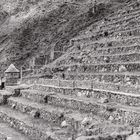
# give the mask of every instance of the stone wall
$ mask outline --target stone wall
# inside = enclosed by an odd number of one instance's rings
[[[129,52],[125,54],[112,55],[110,54],[106,56],[104,54],[100,56],[98,55],[96,55],[96,56],[89,52],[87,53],[89,54],[83,53],[80,57],[81,52],[80,52],[75,56],[68,56],[65,60],[65,62],[63,59],[63,65],[68,65],[72,63],[90,64],[101,64],[116,63],[132,62],[138,61],[140,60],[139,53],[140,52],[135,52],[130,54]]]
[[[78,90],[67,89],[61,88],[51,87],[47,87],[40,85],[34,85],[33,89],[37,89],[39,90],[46,91],[46,93],[50,93],[55,92],[56,94],[73,95],[70,97],[66,97],[54,95],[49,95],[47,98],[47,102],[48,104],[62,107],[70,108],[76,110],[83,111],[87,113],[91,113],[92,112],[95,116],[95,114],[99,116],[104,120],[108,120],[114,123],[128,124],[139,127],[138,126],[140,122],[139,117],[140,117],[140,113],[135,110],[135,107],[133,111],[129,106],[128,107],[129,103],[133,102],[134,103],[129,105],[139,105],[139,103],[140,99],[138,97],[138,99],[134,97],[132,98],[127,96],[121,97],[121,95],[113,96],[113,92],[110,98],[109,96],[111,95],[104,95],[108,93],[102,93],[102,95],[100,95],[100,92],[98,92],[94,93],[93,91],[83,90],[84,91]],[[100,100],[98,100],[104,97],[109,97],[108,98],[109,102],[110,103],[100,103]],[[34,101],[42,102],[42,98],[40,101],[40,93],[38,96],[36,93]],[[84,93],[83,94],[82,98],[78,96],[78,92]],[[126,105],[128,106],[123,106],[116,103],[128,104]],[[34,98],[29,96],[33,94],[27,94],[28,98]],[[117,101],[117,103],[111,102],[113,101]],[[86,95],[90,95],[91,96],[86,96]],[[117,98],[112,98],[115,97]]]
[[[140,70],[140,65],[139,63],[135,63],[131,62],[132,63],[117,63],[111,64],[113,63],[107,64],[95,64],[97,65],[93,64],[95,65],[90,64],[86,64],[72,63],[68,65],[62,64],[62,65],[55,68],[54,69],[54,70],[60,68],[60,67],[64,69],[66,71],[70,72],[85,73],[96,73],[103,72],[101,73],[105,72],[103,73],[112,72],[139,72]],[[121,69],[121,67],[124,67],[124,70]]]
[[[137,86],[140,85],[140,76],[138,74],[120,73],[106,73],[108,74],[100,73],[95,73],[91,74],[87,73],[70,73],[72,72],[68,73],[63,73],[63,74],[58,72],[54,74],[53,79],[59,79],[64,80],[62,79],[69,80],[80,80],[78,81],[85,80],[92,80],[98,82],[98,81],[100,82],[111,83],[123,85],[133,85]]]
[[[86,112],[88,113],[92,112],[95,116],[95,114],[106,120],[108,120],[114,123],[129,124],[133,126],[137,126],[137,128],[140,122],[139,117],[140,119],[140,113],[136,111],[138,109],[134,107],[139,107],[140,105],[140,98],[139,93],[140,89],[139,88],[135,88],[128,86],[115,85],[115,84],[98,83],[91,80],[80,81],[76,80],[51,80],[40,78],[34,78],[30,79],[30,77],[28,78],[23,78],[23,83],[32,84],[31,90],[32,89],[41,91],[45,91],[47,93],[56,93],[58,96],[52,95],[47,97],[47,103],[52,105],[65,107]],[[108,102],[109,103],[101,103],[99,100],[107,98]],[[40,96],[35,95],[36,100],[40,100],[41,96],[39,95]],[[72,96],[64,98],[66,97],[62,95],[72,95]],[[132,108],[129,106],[133,106]]]
[[[67,88],[78,89],[76,88],[81,89],[83,89],[96,90],[94,89],[103,90],[117,92],[121,92],[135,94],[139,94],[140,88],[140,87],[131,85],[123,85],[111,83],[99,82],[92,80],[82,80],[84,81],[76,80],[62,80],[50,79],[46,79],[35,77],[31,77],[33,78],[27,77],[29,78],[23,78],[22,84],[23,83],[25,83],[30,85],[31,84],[40,84],[48,86],[53,86]]]
[[[43,91],[59,93],[69,95],[74,95],[78,96],[78,94],[79,92],[81,96],[99,99],[104,98],[106,98],[110,100],[108,101],[115,102],[131,106],[139,106],[140,104],[140,98],[139,93],[140,89],[138,88],[134,88],[129,86],[125,86],[117,85],[113,84],[99,83],[92,81],[88,80],[83,81],[61,80],[51,80],[40,78],[31,78],[33,79],[24,78],[23,81],[23,83],[25,83],[29,85],[32,85],[32,89],[40,90]]]

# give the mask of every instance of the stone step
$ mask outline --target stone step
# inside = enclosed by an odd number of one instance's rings
[[[31,101],[34,100],[30,98],[30,100],[28,100],[24,98],[19,98],[15,97],[17,98],[10,98],[9,97],[8,102],[9,100],[8,105],[9,106],[15,109],[21,112],[26,113],[30,115],[32,115],[32,112],[36,112],[35,111],[39,113],[39,115],[38,117],[44,120],[51,122],[59,127],[62,127],[59,125],[62,125],[62,122],[66,121],[69,127],[71,127],[77,131],[78,131],[82,128],[82,124],[83,120],[89,116],[89,114],[92,118],[92,121],[91,119],[90,124],[92,124],[92,128],[94,126],[99,129],[99,126],[101,129],[101,123],[108,123],[109,126],[109,122],[104,119],[104,120],[100,118],[101,117],[95,115],[91,115],[90,113],[86,113],[74,110],[72,110],[66,107],[65,108],[57,106],[55,106],[47,104],[40,104],[38,99],[38,102],[39,103]],[[93,132],[97,130],[93,129],[95,130],[92,130],[92,134],[95,134],[95,132]],[[85,133],[86,133],[86,130],[85,129],[81,130]],[[113,127],[117,129],[115,126]],[[29,95],[28,98],[29,99]],[[63,113],[63,117],[62,115]],[[96,125],[93,125],[94,124]]]
[[[103,39],[95,41],[90,40],[86,41],[86,40],[82,42],[82,37],[81,40],[74,40],[74,45],[80,45],[82,49],[82,46],[86,47],[86,46],[90,47],[91,46],[95,46],[97,48],[102,48],[100,49],[105,48],[119,47],[123,47],[133,45],[136,43],[138,45],[140,41],[140,38],[138,37],[129,37],[125,39],[119,39],[113,38]]]
[[[116,31],[112,32],[108,33],[110,32],[105,32],[97,34],[96,33],[84,38],[81,38],[75,41],[77,42],[77,41],[81,43],[86,42],[92,41],[93,42],[98,41],[104,39],[104,40],[107,39],[105,40],[112,38],[119,39],[123,39],[121,38],[126,39],[132,37],[132,38],[137,37],[139,37],[140,33],[140,31],[139,27],[134,27],[136,28],[129,29],[122,31]]]
[[[68,57],[72,56],[70,57],[80,58],[77,56],[83,55],[85,53],[89,53],[92,57],[92,55],[95,56],[109,56],[114,55],[112,56],[119,55],[126,55],[136,53],[136,52],[139,53],[140,47],[138,44],[138,43],[135,42],[135,43],[131,45],[119,46],[114,46],[110,47],[109,45],[109,47],[105,46],[101,47],[100,45],[103,45],[101,44],[96,45],[96,44],[89,45],[85,46],[87,45],[80,46],[80,50],[78,50],[78,47],[72,47],[74,48],[70,50],[72,51],[70,51],[66,54],[70,56]]]
[[[89,90],[89,94],[92,96],[90,97],[98,100],[106,99],[110,102],[114,102],[120,104],[129,106],[133,106],[134,108],[134,106],[139,107],[140,105],[140,94],[134,94],[121,92],[109,91],[105,90],[107,91],[103,90],[95,90],[97,89],[93,90],[91,93]],[[82,93],[84,93],[83,91]]]
[[[75,63],[88,64],[103,64],[122,63],[135,62],[139,62],[140,58],[140,56],[139,52],[133,52],[121,54],[122,53],[115,54],[101,55],[103,54],[99,55],[95,55],[93,54],[92,56],[92,52],[84,52],[80,53],[82,52],[78,52],[75,54],[69,54],[65,59],[64,61],[64,59],[59,61],[59,63],[63,63],[63,65],[67,65],[71,63]]]
[[[32,116],[33,112],[37,112],[39,114],[38,118],[42,118],[44,120],[48,120],[50,122],[54,122],[59,125],[63,122],[62,121],[66,120],[71,123],[72,122],[80,124],[82,120],[83,120],[86,115],[86,114],[78,112],[78,111],[67,109],[69,108],[53,106],[46,103],[46,101],[47,97],[51,95],[51,94],[46,95],[45,98],[41,98],[43,99],[41,100],[34,98],[37,97],[37,95],[35,95],[35,97],[32,96],[33,92],[32,91],[28,90],[30,91],[23,92],[26,94],[27,92],[31,93],[32,94],[25,95],[22,96],[24,97],[12,97],[8,99],[8,104],[10,107],[15,109],[21,112],[26,113]],[[38,94],[39,99],[40,97],[40,95]],[[45,99],[44,100],[44,104],[42,100]],[[34,92],[35,93],[37,93],[38,92]],[[43,92],[42,95],[43,96]]]
[[[63,63],[60,63],[51,69],[55,72],[53,73],[61,71],[62,72],[69,72],[86,73],[110,73],[115,72],[113,73],[117,72],[115,73],[121,72],[125,72],[127,73],[132,72],[130,73],[140,72],[140,63],[138,62],[124,62],[126,63],[122,62],[124,63],[112,63],[106,64],[108,63],[104,64],[86,64],[72,63],[68,65],[63,65]],[[123,67],[126,69],[124,70],[120,70],[121,67]]]
[[[31,85],[31,88],[29,89],[41,90],[42,92],[42,90],[46,91],[51,90],[63,90],[63,92],[66,88],[69,92],[74,92],[72,91],[78,89],[85,90],[85,89],[92,90],[96,90],[94,89],[100,90],[98,89],[103,90],[114,91],[128,93],[135,94],[139,94],[140,90],[140,86],[138,84],[136,80],[134,85],[133,81],[134,82],[132,78],[132,81],[126,84],[118,83],[114,83],[101,81],[101,82],[96,80],[98,79],[92,80],[72,80],[48,79],[28,77],[29,78],[24,78],[23,83],[30,85]]]
[[[139,52],[140,50],[140,46],[138,45],[131,45],[133,46],[119,47],[108,48],[98,49],[98,50],[93,52],[93,54],[98,55],[102,55],[106,56],[111,55],[124,54],[128,54],[136,52]]]
[[[71,55],[75,55],[80,53],[81,54],[85,52],[92,52],[90,53],[96,55],[94,56],[99,55],[97,56],[102,55],[106,56],[111,55],[124,54],[128,54],[136,52],[139,52],[139,49],[140,47],[136,41],[134,44],[122,46],[114,46],[116,45],[112,46],[106,46],[100,47],[102,46],[99,46],[103,44],[96,44],[98,45],[94,44],[89,45],[85,46],[87,45],[80,46],[80,50],[78,50],[78,47],[72,47],[74,48],[70,50],[68,54]]]
[[[123,37],[123,38],[132,36],[133,37],[139,36],[139,30],[140,32],[139,27],[134,27],[127,30],[121,31],[115,31],[114,33],[110,33],[110,35],[108,36],[113,37],[114,36],[115,37],[120,36],[118,37]],[[131,35],[130,33],[131,31]]]
[[[95,124],[91,125],[91,127],[87,129],[83,135],[83,136],[87,137],[89,136],[93,136],[97,138],[98,136],[98,138],[102,136],[102,138],[106,138],[107,139],[106,137],[108,136],[109,139],[109,136],[112,136],[110,135],[114,136],[115,139],[115,136],[117,140],[117,135],[123,136],[121,135],[125,134],[127,136],[131,134],[132,134],[132,127],[131,127],[127,125],[115,125],[108,123],[105,124],[101,123],[103,124],[99,124],[97,125]]]
[[[45,108],[40,108],[40,104],[34,103],[32,101],[28,101],[22,98],[14,98],[12,97],[9,102],[9,106],[13,106],[14,104],[16,106],[15,109],[21,112],[23,112],[29,114],[31,113],[28,113],[35,110],[39,110],[37,111],[40,112],[40,118],[42,118],[47,121],[52,122],[52,119],[63,122],[63,119],[59,120],[57,119],[59,118],[55,118],[57,112],[59,115],[60,113],[58,113],[59,107],[58,106],[57,110],[55,109],[56,110],[51,109],[52,107],[51,105],[50,107],[47,105],[43,107]],[[82,133],[86,135],[93,135],[104,134],[112,132],[119,132],[120,130],[123,131],[127,129],[127,130],[131,130],[132,128],[130,126],[126,125],[116,125],[109,122],[103,121],[103,119],[101,123],[99,120],[101,118],[93,116],[89,126],[88,125],[89,130],[85,129],[82,130]],[[76,119],[74,118],[78,119],[75,121],[79,122],[77,129],[80,129],[81,127],[81,125],[80,125],[84,118],[87,117],[87,114],[82,113],[77,114],[74,110],[73,113],[70,113],[64,114],[64,120],[66,120],[69,124],[69,119],[71,118]],[[46,114],[50,114],[50,112],[42,112],[47,109],[48,111],[48,106],[49,108],[52,114],[53,115],[48,117],[51,117],[51,121],[46,115],[42,117],[42,113]],[[109,131],[109,127],[112,128],[112,131]],[[69,112],[68,108],[67,111],[68,112]],[[102,126],[104,123],[104,127]],[[56,112],[52,113],[54,111]],[[69,125],[71,125],[70,123]]]
[[[5,89],[7,92],[15,94],[15,90],[17,90],[17,91],[21,89],[29,89],[30,87],[30,85],[25,85],[27,84],[24,85],[23,83],[22,85],[10,86],[6,86]]]
[[[128,20],[129,18],[133,18],[134,16],[139,15],[140,10],[139,9],[138,7],[137,7],[133,9],[129,8],[131,9],[127,8],[130,6],[126,5],[128,6],[124,7],[120,10],[120,7],[119,10],[114,13],[109,15],[109,16],[106,17],[107,20],[105,21],[105,25],[100,26],[103,28],[108,27],[109,27],[113,24],[117,23],[124,20]],[[129,13],[126,12],[129,10]]]
[[[116,84],[131,85],[140,85],[140,73],[127,73],[123,72],[121,73],[95,73],[91,74],[87,73],[62,73],[64,74],[60,73],[55,73],[53,77],[53,79],[66,80],[91,80],[103,82],[107,83],[111,83],[109,82]]]
[[[98,37],[100,37],[100,39],[104,37],[106,38],[107,37],[116,37],[116,39],[118,35],[118,38],[120,34],[125,32],[125,36],[123,37],[122,35],[123,39],[126,35],[126,37],[133,36],[133,37],[137,36],[137,35],[134,31],[132,35],[129,35],[129,31],[138,30],[138,29],[140,26],[140,20],[139,18],[137,22],[136,20],[134,21],[132,19],[128,22],[129,21],[127,21],[127,26],[124,20],[125,25],[121,25],[123,24],[123,20],[122,22],[121,20],[119,24],[116,23],[116,25],[112,25],[112,27],[108,27],[108,29],[106,28],[102,30],[100,29],[97,31],[93,31],[91,32],[91,36],[88,37],[94,39],[93,36],[95,37],[95,40],[98,40]],[[128,23],[131,22],[135,22],[135,27],[132,23],[132,26],[131,23]]]
[[[103,49],[115,48],[120,47],[129,47],[137,45],[139,45],[140,39],[139,37],[134,37],[125,39],[120,40],[122,39],[118,40],[108,40],[106,41],[96,42],[90,45],[93,45],[94,47],[94,45],[98,47],[96,48]]]
[[[106,38],[101,38],[98,40],[92,39],[92,36],[89,36],[87,37],[75,39],[72,40],[74,45],[77,45],[75,46],[80,45],[81,47],[81,43],[83,45],[95,45],[99,47],[97,48],[101,47],[101,48],[105,47],[120,46],[125,46],[134,44],[135,42],[139,42],[139,36],[129,36],[126,38],[121,39],[123,38],[110,37]]]
[[[140,46],[138,45],[132,45],[129,47],[130,46],[124,47],[118,47],[114,48],[116,47],[110,48],[106,48],[98,49],[97,47],[97,50],[93,50],[95,49],[93,48],[90,49],[89,47],[81,50],[79,51],[73,50],[75,51],[70,52],[68,55],[72,57],[79,58],[78,56],[83,55],[87,53],[89,54],[86,54],[92,57],[90,58],[94,58],[96,55],[96,57],[100,57],[105,56],[103,57],[109,56],[109,57],[113,56],[117,56],[120,55],[120,56],[124,55],[122,56],[129,55],[136,53],[139,53],[140,49]],[[94,57],[91,56],[93,55]],[[82,59],[82,56],[81,57]]]
[[[54,91],[56,90],[49,91],[49,90],[45,92],[37,90],[22,90],[21,93],[23,97],[34,101],[37,102],[43,103],[45,102],[45,98],[50,95],[56,94],[65,95],[79,96],[79,94],[83,97],[92,99],[96,99],[100,101],[102,99],[107,99],[107,102],[115,102],[124,105],[132,106],[136,106],[136,107],[140,106],[140,94],[133,94],[129,93],[119,92],[108,90],[97,89],[89,90],[82,90],[78,89],[73,91],[73,93],[64,91],[63,92],[62,89],[58,92],[57,92],[58,90]]]
[[[63,106],[74,109],[82,110],[86,112],[93,112],[93,114],[96,114],[100,116],[101,117],[103,116],[105,112],[109,115],[109,118],[106,120],[116,121],[116,123],[123,123],[123,124],[127,123],[131,125],[135,125],[135,126],[139,124],[140,122],[140,120],[138,119],[140,116],[140,111],[139,107],[134,107],[124,106],[119,104],[113,103],[101,103],[96,101],[98,100],[94,99],[88,99],[76,97],[74,97],[66,95],[51,95],[47,97],[48,104],[50,104],[58,106]],[[125,115],[123,114],[123,115],[120,113],[126,113]],[[128,117],[126,114],[129,114]],[[137,118],[136,116],[137,114]],[[118,118],[119,117],[121,118]]]
[[[126,31],[132,29],[130,30],[137,28],[139,28],[140,26],[140,20],[139,18],[140,10],[139,13],[136,13],[138,14],[132,17],[130,16],[129,18],[118,20],[120,21],[114,22],[109,22],[109,24],[104,23],[102,26],[96,27],[100,29],[97,29],[97,31],[92,31],[91,35],[98,34],[98,35],[103,33],[108,32],[110,34],[112,34],[114,32],[119,32]],[[135,22],[135,26],[134,24]]]
[[[98,116],[98,115],[104,119],[106,119],[108,122],[111,118],[111,120],[117,123],[125,123],[132,124],[136,125],[139,124],[139,120],[138,117],[140,116],[140,112],[139,107],[131,107],[127,105],[123,105],[115,103],[116,102],[101,103],[100,100],[98,100],[94,98],[89,98],[81,97],[73,95],[66,95],[62,94],[52,95],[50,94],[47,98],[46,96],[47,103],[51,105],[57,106],[70,108],[76,110],[83,111],[86,113],[90,113],[92,112],[93,114]],[[28,99],[34,100],[33,99],[32,94],[30,97],[30,93],[28,94],[27,95]],[[21,93],[25,95],[28,91],[25,92]],[[136,114],[137,116],[137,117],[135,116]],[[37,101],[36,98],[35,100]],[[114,117],[109,117],[112,116]],[[132,122],[129,121],[131,120]],[[117,115],[118,113],[118,117]]]
[[[14,128],[23,134],[30,137],[31,139],[36,140],[45,140],[49,139],[54,140],[63,140],[61,139],[67,140],[69,138],[70,134],[67,133],[65,129],[63,129],[63,130],[56,126],[53,126],[50,122],[42,120],[43,119],[36,119],[24,113],[18,112],[15,110],[8,108],[10,107],[4,106],[0,106],[0,118],[2,122],[7,123],[10,127]]]
[[[82,63],[80,62],[72,62],[71,60],[69,61],[68,62],[66,58],[66,61],[64,60],[56,62],[56,65],[51,68],[53,69],[57,68],[61,68],[61,72],[65,69],[63,68],[67,69],[66,68],[74,67],[78,67],[78,68],[82,66],[85,67],[89,67],[89,66],[93,67],[97,67],[97,66],[99,67],[111,65],[139,65],[139,61],[135,61],[134,59],[134,61],[130,61],[124,60],[124,62],[121,62],[120,60],[117,62],[108,62],[110,63],[103,62],[99,63],[95,62],[97,63],[90,62],[90,59],[87,59],[87,61],[83,61]],[[102,71],[98,70],[101,72],[104,72]],[[117,72],[119,71],[114,71]],[[126,58],[127,59],[127,55]],[[122,57],[121,59],[123,59]],[[135,58],[135,55],[134,56]]]
[[[105,76],[119,76],[117,77],[122,76],[135,76],[133,77],[138,76],[140,76],[140,72],[134,72],[136,73],[128,72],[112,72],[104,73],[106,72],[102,73],[78,73],[71,72],[67,73],[63,73],[68,76],[69,75],[74,76],[79,75],[83,76],[81,75],[86,76],[100,76],[98,75]],[[56,74],[61,75],[63,74],[59,72],[54,74],[58,75]]]
[[[139,11],[139,7],[138,7],[131,9],[132,3],[131,6],[126,5],[126,6],[121,9],[120,8],[116,14],[116,12],[106,19],[108,19],[108,20],[113,22],[113,21],[117,22],[118,20],[123,19],[126,17],[132,16],[136,15]],[[134,5],[137,3],[135,2],[132,4]],[[129,10],[129,13],[126,12]]]
[[[136,9],[131,11],[130,9],[130,14],[129,12],[128,14],[126,10],[123,15],[121,14],[119,14],[119,16],[120,17],[115,17],[117,15],[118,16],[116,13],[114,16],[114,18],[113,16],[111,20],[110,17],[105,18],[108,19],[103,23],[105,24],[101,26],[101,29],[105,29],[114,26],[112,25],[116,25],[118,23],[126,21],[130,21],[129,20],[134,18],[138,16],[140,12],[139,8]],[[126,12],[126,15],[125,13]]]
[[[100,25],[100,30],[97,32],[96,33],[106,32],[106,31],[110,32],[117,31],[123,31],[128,30],[132,28],[137,27],[135,28],[139,27],[139,18],[140,10],[136,15],[132,17],[133,16],[129,16],[128,18],[117,20],[119,21],[113,22],[109,22],[109,24],[104,23],[101,27]],[[131,26],[131,23],[128,23],[132,21],[133,22],[135,20],[135,27],[133,23]],[[136,17],[138,19],[135,19]]]
[[[39,79],[35,79],[34,77],[33,81],[26,79],[25,83],[28,84],[32,85],[30,89],[44,91],[50,92],[51,91],[61,92],[65,93],[66,92],[71,93],[73,94],[77,89],[82,90],[100,90],[109,91],[120,92],[129,93],[134,95],[137,94],[139,95],[140,90],[140,86],[138,85],[127,85],[117,84],[111,83],[99,82],[92,80],[75,80],[77,81],[71,80],[45,80],[41,78]]]
[[[115,24],[124,20],[129,20],[127,19],[132,18],[138,15],[139,15],[140,12],[139,7],[139,6],[135,8],[131,9],[132,8],[128,9],[128,5],[126,9],[123,7],[122,9],[122,13],[120,9],[116,12],[118,13],[115,12],[115,14],[111,14],[111,15],[106,17],[105,23],[106,24],[101,26],[102,28],[109,27],[113,24]],[[129,10],[129,14],[128,12]]]
[[[130,51],[134,50],[132,51],[139,50],[139,46],[140,47],[138,43],[136,41],[135,43],[128,45],[126,45],[122,46],[124,45],[120,46],[115,46],[109,47],[111,46],[107,47],[109,46],[101,48],[97,48],[97,54],[99,50],[100,51],[108,51],[109,52],[110,50],[110,53],[115,53],[113,54],[117,53],[116,54],[120,53],[121,55],[121,52],[118,50],[122,50],[122,54],[123,52],[125,55],[125,52],[132,52]]]

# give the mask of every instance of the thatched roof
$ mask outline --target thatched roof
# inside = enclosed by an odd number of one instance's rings
[[[6,73],[14,73],[19,72],[19,71],[12,63],[5,72]]]

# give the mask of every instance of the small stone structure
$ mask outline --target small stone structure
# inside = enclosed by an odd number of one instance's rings
[[[12,63],[5,72],[5,76],[6,80],[5,82],[6,86],[13,86],[17,85],[18,81],[20,77],[20,71],[17,69],[16,68]]]

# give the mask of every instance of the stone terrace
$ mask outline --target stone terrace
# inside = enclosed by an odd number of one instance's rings
[[[126,3],[125,6],[119,9],[101,21],[92,25],[82,32],[78,37],[71,40],[71,43],[67,52],[50,65],[49,65],[53,73],[53,79],[42,78],[38,76],[30,77],[23,77],[21,85],[13,87],[7,87],[6,91],[0,92],[0,99],[1,103],[0,110],[0,117],[3,122],[8,124],[31,139],[36,140],[97,140],[102,139],[104,140],[123,139],[132,134],[132,129],[135,133],[139,131],[140,121],[140,65],[140,48],[139,44],[140,40],[140,31],[139,26],[140,20],[139,16],[140,12],[140,3],[136,2],[131,3]],[[43,75],[43,71],[39,70],[40,74]]]

